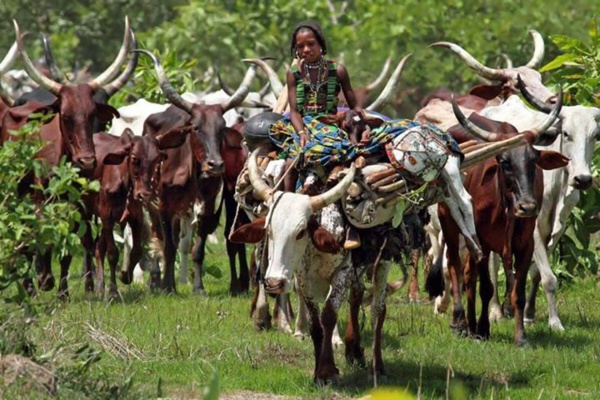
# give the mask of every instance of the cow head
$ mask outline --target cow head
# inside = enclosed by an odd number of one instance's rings
[[[558,152],[552,151],[539,151],[532,146],[532,142],[555,122],[561,109],[562,101],[558,102],[552,113],[539,125],[528,131],[520,132],[512,125],[491,120],[474,113],[467,119],[454,101],[452,103],[456,118],[464,129],[481,139],[487,141],[517,141],[523,144],[512,148],[496,156],[496,163],[487,166],[482,180],[487,181],[497,177],[500,191],[505,203],[511,213],[517,217],[532,217],[537,215],[538,209],[534,188],[536,176],[536,165],[543,169],[550,169],[559,168],[566,165],[568,159]]]
[[[135,136],[130,129],[125,129],[121,136],[121,141],[130,144],[130,148],[128,162],[128,175],[132,181],[132,194],[134,199],[146,204],[153,200],[156,194],[156,186],[159,180],[160,166],[161,162],[167,158],[165,149],[178,147],[184,144],[189,130],[187,127],[177,127],[155,137],[151,135]]]
[[[590,169],[591,159],[597,142],[600,138],[600,128],[598,124],[600,117],[600,109],[595,107],[575,106],[562,107],[560,114],[560,142],[556,147],[572,161],[567,165],[568,175],[568,184],[575,189],[582,190],[588,189],[593,183],[592,174]],[[529,92],[523,81],[519,77],[518,84],[524,98],[538,110],[547,114],[551,112],[553,108],[552,102],[563,94],[559,94],[551,101],[542,101]]]
[[[223,173],[224,163],[220,151],[220,146],[226,126],[223,116],[225,112],[241,104],[248,93],[250,84],[255,75],[256,66],[251,66],[238,89],[229,99],[219,104],[210,105],[188,101],[181,97],[170,83],[158,57],[146,50],[133,50],[137,52],[141,52],[152,59],[161,89],[169,101],[175,106],[187,112],[190,116],[188,121],[191,131],[191,143],[197,162],[201,163],[202,172],[209,176],[218,176]]]
[[[258,150],[254,150],[248,161],[249,176],[257,196],[269,205],[269,213],[266,219],[267,227],[260,226],[262,220],[257,220],[250,224],[242,226],[232,234],[230,239],[234,241],[249,242],[266,237],[268,241],[268,249],[269,261],[264,279],[266,292],[275,293],[286,293],[290,291],[292,286],[292,278],[296,267],[308,262],[305,258],[310,242],[314,245],[316,249],[328,253],[338,253],[341,248],[335,236],[317,223],[313,215],[340,199],[354,179],[355,169],[354,164],[347,174],[337,185],[326,192],[315,196],[311,196],[288,192],[278,191],[271,195],[271,189],[262,179],[256,162]],[[322,257],[320,262],[327,262],[327,257]]]
[[[96,103],[94,96],[98,90],[102,89],[105,85],[109,88],[116,83],[110,82],[115,78],[126,59],[131,40],[132,34],[127,16],[125,22],[125,32],[122,46],[115,60],[104,72],[88,83],[73,85],[65,79],[59,83],[41,74],[34,66],[23,47],[22,37],[17,22],[13,20],[19,53],[24,67],[30,77],[43,88],[49,91],[57,97],[52,106],[59,117],[59,126],[66,153],[74,163],[84,170],[90,170],[94,168],[96,161],[94,145],[92,137],[93,131],[93,122],[95,118],[104,121],[109,121],[114,115],[118,116],[118,112],[111,105]]]

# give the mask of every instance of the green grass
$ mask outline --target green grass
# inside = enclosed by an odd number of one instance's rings
[[[149,293],[145,287],[120,287],[124,301],[110,303],[85,295],[76,271],[72,271],[70,303],[54,301],[54,293],[44,293],[37,302],[52,302],[54,306],[41,316],[33,334],[41,354],[54,348],[60,343],[75,347],[87,343],[103,352],[98,367],[102,373],[120,379],[131,376],[140,398],[155,397],[200,398],[215,369],[218,373],[221,397],[242,391],[313,398],[352,398],[364,396],[373,386],[367,371],[346,365],[342,349],[336,349],[336,361],[341,373],[340,385],[320,390],[312,385],[312,342],[308,339],[301,341],[278,331],[256,332],[249,316],[250,296],[231,298],[228,294],[229,273],[223,245],[217,245],[207,256],[207,263],[223,270],[223,278],[205,277],[208,298],[193,296],[190,286],[178,286],[178,295],[157,295]],[[543,399],[600,398],[600,292],[591,278],[562,288],[558,292],[560,313],[567,332],[553,332],[548,328],[545,298],[540,291],[538,298],[538,322],[526,328],[530,347],[517,349],[512,343],[513,323],[510,319],[492,325],[492,339],[481,342],[454,336],[448,327],[449,316],[433,316],[431,303],[411,304],[406,301],[406,288],[388,300],[388,316],[384,328],[384,356],[388,377],[384,385],[403,388],[424,399],[446,398],[446,391],[455,399]],[[367,308],[363,333],[367,359],[371,358],[371,342],[370,312]],[[122,352],[103,346],[98,334],[104,338],[114,337],[128,352]],[[345,305],[340,314],[341,330],[345,328],[348,310]],[[401,274],[397,267],[392,276],[397,277]]]

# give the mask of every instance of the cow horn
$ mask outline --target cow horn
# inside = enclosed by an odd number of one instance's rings
[[[454,43],[441,41],[429,45],[429,47],[438,46],[446,47],[458,54],[469,67],[475,70],[477,74],[487,79],[499,81],[508,79],[511,77],[507,70],[490,68],[484,65],[478,61],[465,50],[461,47]]]
[[[258,98],[262,99],[265,95],[266,96],[269,91],[271,86],[270,82],[267,82],[259,91],[258,93],[260,97]]]
[[[511,59],[506,53],[502,53],[501,55],[504,59],[506,63],[506,69],[513,69],[513,63]]]
[[[542,61],[544,57],[545,47],[543,38],[541,34],[535,30],[531,29],[529,32],[532,37],[534,41],[534,52],[529,62],[524,66],[530,68],[535,69],[538,64]]]
[[[526,101],[530,104],[536,109],[547,114],[551,113],[553,111],[554,107],[547,103],[538,99],[531,94],[527,89],[525,84],[519,74],[517,77],[517,86]]]
[[[452,93],[451,101],[453,110],[456,117],[461,126],[463,126],[465,129],[476,137],[484,141],[490,142],[494,142],[500,140],[500,135],[494,132],[488,131],[476,125],[471,121],[467,119],[458,106],[456,102],[453,94]]]
[[[268,202],[272,196],[272,190],[263,180],[257,164],[257,160],[260,149],[255,149],[251,154],[248,160],[248,170],[250,182],[254,188],[254,192],[258,195],[261,200],[265,202]]]
[[[129,20],[127,16],[125,18],[125,28],[123,42],[120,50],[112,64],[102,73],[91,81],[88,84],[94,88],[98,88],[102,87],[115,78],[126,59],[127,58],[131,43],[131,30]]]
[[[250,91],[250,86],[253,80],[256,75],[256,65],[251,65],[248,69],[240,85],[236,91],[231,95],[229,99],[221,104],[222,109],[225,112],[231,109],[240,105],[244,100],[247,96]]]
[[[217,76],[217,79],[221,88],[227,95],[231,96],[234,94],[234,90],[228,85],[223,81],[218,68],[215,68],[215,72]]]
[[[559,116],[561,111],[563,99],[563,93],[562,86],[559,86],[559,92],[557,96],[557,101],[554,106],[554,107],[545,119],[537,126],[529,130],[536,136],[537,136],[549,129],[554,123]]]
[[[373,90],[379,86],[383,81],[389,70],[391,63],[391,56],[389,56],[386,60],[382,70],[379,76],[377,77],[375,81],[366,86],[366,90],[369,91]]]
[[[124,71],[113,81],[104,87],[104,91],[105,90],[109,97],[121,89],[128,81],[135,70],[137,66],[139,54],[137,52],[133,52],[130,56],[129,61]],[[130,29],[131,35],[131,48],[133,49],[137,48],[138,43],[134,32]]]
[[[401,59],[396,68],[392,74],[386,85],[376,100],[370,105],[365,109],[372,111],[376,111],[385,105],[390,99],[392,95],[399,83],[399,79],[402,72],[404,68],[406,61],[413,55],[410,53]]]
[[[17,21],[13,19],[18,51],[25,70],[31,79],[35,81],[39,85],[57,96],[63,85],[54,81],[41,74],[33,64],[24,48],[20,31]]]
[[[49,37],[45,34],[41,34],[45,58],[46,63],[50,71],[50,75],[53,80],[60,83],[65,84],[70,84],[66,77],[64,73],[59,69],[55,61],[50,45]]]
[[[4,58],[0,63],[0,75],[2,75],[9,69],[10,69],[17,57],[18,51],[18,46],[17,41],[15,41],[9,50]]]
[[[340,199],[347,191],[354,179],[356,171],[356,166],[353,162],[350,169],[346,174],[342,180],[334,187],[330,189],[326,192],[320,194],[316,196],[311,196],[310,199],[311,206],[314,212],[316,212]]]
[[[157,76],[158,83],[165,97],[174,105],[190,113],[193,107],[193,104],[182,98],[169,81],[159,58],[149,51],[142,49],[135,49],[131,52],[139,52],[145,54],[152,59]]]
[[[251,63],[255,64],[259,66],[264,70],[268,77],[271,85],[271,88],[276,98],[278,98],[283,90],[283,85],[279,79],[276,73],[271,67],[268,63],[261,59],[243,59],[242,61],[247,63]]]

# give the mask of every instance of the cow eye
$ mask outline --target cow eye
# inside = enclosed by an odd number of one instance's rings
[[[595,140],[600,140],[600,129],[597,129],[596,132],[595,136]]]
[[[562,133],[565,138],[569,138],[570,134],[569,136],[569,133],[565,130],[564,129]]]
[[[132,156],[132,164],[137,167],[139,167],[141,164],[141,160],[138,158],[134,156]]]

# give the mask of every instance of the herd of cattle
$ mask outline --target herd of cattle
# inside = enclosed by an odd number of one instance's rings
[[[41,137],[48,143],[38,154],[49,166],[57,165],[63,156],[79,168],[82,176],[100,181],[100,192],[85,195],[82,223],[89,225],[83,238],[85,290],[104,295],[104,259],[110,267],[109,297],[117,296],[118,245],[113,231],[117,224],[128,234],[119,280],[126,285],[132,282],[136,265],[148,258],[151,287],[167,292],[176,291],[175,262],[179,250],[183,282],[187,277],[187,261],[193,235],[194,292],[204,293],[203,266],[207,237],[216,230],[224,204],[226,241],[231,273],[230,293],[249,291],[250,277],[244,242],[256,244],[254,255],[258,278],[253,307],[256,326],[270,326],[267,294],[278,294],[280,325],[289,331],[290,306],[285,297],[295,286],[301,300],[299,317],[309,324],[315,352],[315,381],[326,382],[337,379],[332,342],[337,338],[337,313],[349,290],[350,314],[344,340],[348,362],[365,364],[357,315],[365,294],[365,279],[372,282],[371,304],[374,335],[372,374],[377,377],[385,374],[381,351],[381,333],[386,313],[385,296],[396,287],[386,281],[391,263],[417,247],[405,234],[407,226],[392,224],[394,202],[380,202],[373,208],[378,222],[359,228],[362,247],[345,251],[341,245],[349,219],[340,203],[360,192],[358,182],[390,179],[389,169],[379,162],[359,170],[353,165],[345,170],[336,185],[317,195],[283,192],[266,175],[268,161],[259,149],[249,154],[243,135],[245,120],[275,106],[285,90],[279,78],[264,60],[244,60],[251,64],[237,91],[223,86],[218,92],[178,93],[170,83],[159,59],[147,50],[138,50],[136,38],[126,17],[122,47],[112,64],[103,72],[81,84],[72,81],[56,67],[48,41],[44,40],[47,71],[38,70],[27,54],[18,24],[14,22],[16,41],[0,64],[0,77],[4,76],[18,57],[33,90],[20,94],[0,88],[1,143],[14,138],[10,133],[26,124],[33,113],[54,113],[54,117],[41,127]],[[485,81],[462,96],[440,89],[424,100],[413,120],[438,126],[456,139],[466,157],[450,156],[437,181],[437,192],[409,213],[419,216],[431,243],[430,254],[434,261],[426,284],[431,296],[436,296],[436,310],[444,311],[453,295],[452,327],[475,337],[490,338],[490,319],[514,312],[516,345],[525,343],[524,322],[535,318],[535,298],[540,281],[548,298],[550,327],[563,330],[554,299],[557,283],[548,258],[565,229],[566,219],[584,191],[594,184],[590,164],[600,132],[598,107],[562,106],[562,93],[550,91],[535,68],[544,56],[544,41],[537,31],[530,31],[536,48],[530,61],[524,66],[495,69],[483,65],[457,44],[442,41],[432,45],[452,50]],[[140,54],[152,59],[159,86],[170,104],[154,104],[143,99],[117,110],[108,104],[109,98],[126,85],[134,72]],[[35,256],[38,289],[46,291],[56,286],[51,267],[52,248]],[[404,57],[376,101],[364,108],[374,112],[389,100],[407,61]],[[502,261],[508,284],[503,311],[496,296],[497,258]],[[59,296],[68,297],[67,279],[72,256],[60,258]],[[249,89],[259,67],[267,72],[270,87],[254,93]],[[243,196],[251,196],[263,210],[256,214],[237,205]],[[357,90],[363,100],[387,75],[388,63],[375,83]],[[476,282],[480,279],[481,313],[476,318]],[[151,240],[161,257],[145,255],[146,243]],[[98,237],[92,237],[90,226],[95,221],[101,222]],[[529,272],[532,279],[531,292],[526,299],[526,279]],[[340,123],[361,123],[355,118],[339,118]],[[30,293],[35,293],[34,281],[24,282]],[[467,297],[466,313],[461,302],[463,287]],[[240,192],[244,182],[251,189]],[[34,190],[23,195],[40,196]]]

